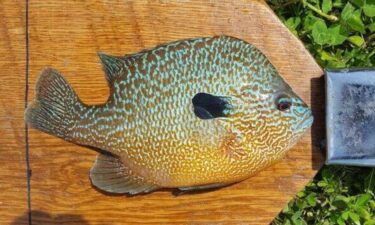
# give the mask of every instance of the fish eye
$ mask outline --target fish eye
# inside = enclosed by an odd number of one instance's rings
[[[283,94],[284,95],[280,95],[277,99],[276,102],[276,106],[279,111],[286,111],[291,108],[292,104],[292,102],[291,98],[287,95]]]

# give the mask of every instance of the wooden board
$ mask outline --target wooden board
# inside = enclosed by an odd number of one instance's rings
[[[309,103],[314,99],[314,111],[320,114],[322,103],[321,86],[313,79],[321,75],[322,71],[300,42],[281,23],[263,1],[115,1],[102,0],[88,1],[69,1],[46,0],[29,2],[30,42],[30,84],[32,88],[40,71],[46,66],[52,66],[62,72],[84,102],[91,104],[104,102],[108,95],[108,89],[96,52],[101,51],[115,55],[122,55],[136,52],[159,44],[186,38],[226,34],[246,40],[262,50],[299,95]],[[67,224],[259,224],[268,224],[294,195],[299,190],[310,180],[323,161],[318,149],[312,147],[312,140],[321,133],[322,124],[318,121],[311,134],[307,134],[297,146],[293,148],[283,161],[251,178],[238,184],[212,192],[174,197],[168,192],[158,192],[142,196],[130,197],[107,195],[98,191],[91,186],[88,176],[88,172],[95,158],[96,153],[86,148],[74,145],[34,130],[29,132],[31,166],[33,173],[31,181],[32,224],[62,223]],[[35,90],[31,89],[28,95],[33,96]],[[22,124],[22,118],[17,119]]]
[[[25,157],[25,125],[23,121],[23,114],[25,103],[25,22],[25,6],[24,1],[15,1],[7,0],[1,2],[0,7],[0,106],[0,224],[10,224],[14,222],[17,224],[28,224],[28,214],[27,183]]]

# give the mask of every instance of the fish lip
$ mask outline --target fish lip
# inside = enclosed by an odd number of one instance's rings
[[[306,113],[305,113],[302,120],[295,126],[294,131],[299,132],[297,131],[303,132],[307,129],[312,126],[314,119],[313,115],[311,111],[310,111]]]

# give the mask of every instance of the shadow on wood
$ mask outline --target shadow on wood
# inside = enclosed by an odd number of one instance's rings
[[[79,215],[69,214],[51,214],[46,212],[36,210],[32,211],[31,210],[32,224],[40,225],[47,224],[58,224],[62,221],[68,222],[73,225],[75,224],[78,225],[89,225],[89,224],[83,217]],[[29,213],[27,212],[21,216],[15,219],[10,225],[17,225],[28,224],[25,222],[29,220]]]
[[[311,142],[312,146],[311,148],[312,152],[311,156],[312,164],[312,169],[317,170],[321,167],[322,158],[321,155],[325,155],[325,150],[323,144],[325,140],[326,136],[325,125],[325,93],[324,80],[324,76],[319,77],[311,79],[311,109],[313,112],[314,118],[314,122],[311,129]]]

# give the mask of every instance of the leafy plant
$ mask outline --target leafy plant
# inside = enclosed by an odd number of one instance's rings
[[[319,173],[314,180],[307,185],[304,190],[299,192],[294,200],[289,203],[272,223],[274,225],[304,225],[308,224],[315,225],[329,225],[333,224],[344,225],[349,224],[358,225],[362,224],[367,225],[375,225],[375,169],[365,168],[344,167],[334,166],[325,166]]]
[[[375,64],[375,0],[291,0],[287,1],[283,0],[268,0],[269,3],[279,17],[285,24],[289,28],[292,33],[300,38],[322,67],[336,68],[353,67],[369,67]]]
[[[319,64],[325,68],[371,67],[375,65],[375,0],[267,0],[271,7],[293,34],[300,38]],[[343,166],[324,166],[317,175],[282,211],[271,225],[329,225],[333,224],[344,225],[375,225],[375,169]]]

